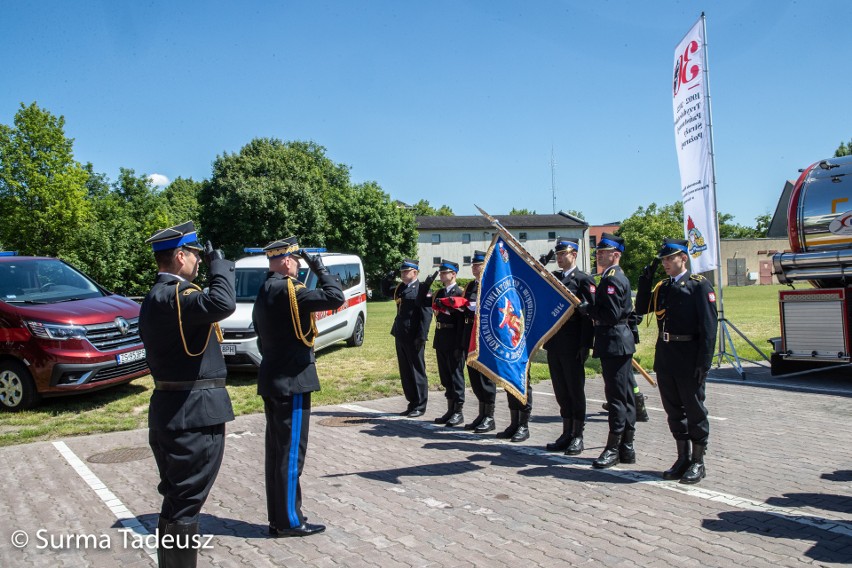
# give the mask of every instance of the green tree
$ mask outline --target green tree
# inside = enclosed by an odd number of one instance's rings
[[[534,215],[536,214],[535,210],[531,210],[524,208],[518,209],[513,207],[509,213],[509,215]]]
[[[200,206],[198,200],[203,183],[194,181],[190,178],[186,179],[179,177],[173,181],[163,190],[162,194],[166,201],[169,213],[172,218],[178,219],[177,223],[189,220],[200,222]]]
[[[454,216],[454,213],[450,207],[446,205],[442,205],[440,208],[436,209],[430,205],[429,200],[421,199],[420,201],[413,205],[410,211],[415,216]]]
[[[585,217],[583,213],[582,212],[577,210],[569,209],[566,213],[573,216],[577,218],[585,221]]]
[[[835,152],[834,157],[840,157],[850,155],[852,155],[852,138],[847,145],[842,141],[839,146]]]
[[[770,224],[772,220],[772,215],[765,213],[760,215],[755,218],[755,237],[762,238],[767,237]]]
[[[417,249],[417,231],[414,217],[411,212],[401,208],[374,181],[350,187],[335,199],[326,202],[326,215],[331,222],[326,245],[331,250],[356,254],[362,257],[368,282],[375,288],[383,274],[392,267],[398,266],[402,258],[415,256]]]
[[[29,107],[22,103],[14,118],[14,126],[0,125],[0,216],[0,239],[6,247],[25,253],[60,256],[73,250],[76,237],[89,221],[91,212],[86,199],[88,173],[73,157],[73,139],[66,138],[64,131],[65,120],[62,116],[56,117],[33,102]]]
[[[323,201],[340,196],[349,184],[349,167],[331,162],[325,155],[325,148],[312,142],[283,142],[277,139],[259,138],[251,141],[236,154],[225,153],[214,160],[212,178],[203,184],[199,196],[200,214],[203,236],[224,249],[228,256],[238,256],[245,245],[263,245],[270,241],[296,234],[305,246],[324,246],[328,225]]]
[[[683,235],[683,203],[679,201],[673,204],[660,207],[655,203],[651,203],[647,208],[639,207],[631,216],[624,220],[616,234],[625,240],[625,252],[621,260],[620,265],[634,286],[643,267],[651,261],[658,251],[660,244],[664,238]]]

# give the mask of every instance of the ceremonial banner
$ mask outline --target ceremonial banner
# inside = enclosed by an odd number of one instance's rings
[[[498,233],[494,237],[485,259],[476,309],[475,322],[467,364],[477,369],[525,404],[527,399],[527,376],[531,357],[572,314],[579,300],[539,263],[497,222]]]
[[[716,213],[715,185],[712,150],[712,139],[706,67],[706,47],[704,33],[704,14],[675,49],[674,61],[673,102],[675,138],[681,180],[685,237],[689,242],[689,254],[691,258],[691,270],[694,274],[719,268]]]

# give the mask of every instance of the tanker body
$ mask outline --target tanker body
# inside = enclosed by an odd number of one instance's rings
[[[803,170],[793,189],[788,206],[788,233],[791,251],[773,255],[773,270],[782,284],[810,283],[812,288],[779,292],[781,337],[773,341],[772,372],[776,374],[850,363],[852,350],[850,331],[852,319],[852,204],[852,156],[821,160]]]

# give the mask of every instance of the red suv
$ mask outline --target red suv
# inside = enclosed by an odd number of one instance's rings
[[[0,254],[0,410],[15,411],[33,407],[41,397],[83,393],[127,382],[148,372],[144,348],[138,332],[139,304],[125,297],[111,293],[71,266],[55,258],[18,256],[8,252]]]

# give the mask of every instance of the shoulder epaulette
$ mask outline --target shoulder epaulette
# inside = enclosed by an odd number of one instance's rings
[[[698,281],[706,280],[702,275],[698,274],[690,274],[690,279]]]
[[[199,290],[194,288],[187,288],[183,290],[182,293],[183,296],[187,296],[195,292],[199,292]]]
[[[294,283],[294,288],[296,291],[300,291],[300,290],[305,288],[305,287],[301,282],[297,281],[295,282]]]
[[[615,268],[610,268],[604,273],[604,277],[609,277],[613,276],[616,272]]]

